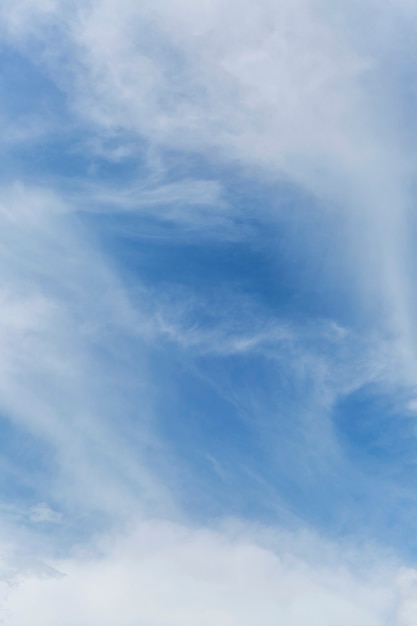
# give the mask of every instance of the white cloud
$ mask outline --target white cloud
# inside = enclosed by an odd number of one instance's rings
[[[70,41],[80,74],[70,87],[78,96],[78,111],[108,129],[122,128],[163,145],[200,151],[219,150],[226,158],[296,173],[300,159],[313,159],[317,165],[324,158],[354,158],[361,154],[354,142],[360,137],[351,126],[361,125],[357,82],[369,62],[359,58],[320,13],[319,3],[293,2],[205,2],[195,6],[189,2],[134,3],[128,0],[117,6],[109,0],[102,0],[75,14],[70,23]],[[353,129],[356,133],[354,139],[349,136]]]
[[[387,623],[397,626],[411,626],[415,617],[415,571],[400,568],[393,562],[385,561],[376,553],[332,546],[305,534],[272,533],[262,528],[247,530],[232,525],[225,529],[196,529],[155,520],[139,524],[135,531],[121,537],[103,537],[95,547],[73,557],[50,563],[62,575],[46,576],[22,572],[9,588],[3,608],[7,616],[4,622],[6,626],[68,626],[76,623],[82,626],[140,626],[201,626],[215,623],[219,626],[274,625],[284,623],[290,626],[382,626]]]
[[[113,516],[127,508],[144,506],[148,498],[154,502],[165,497],[144,460],[144,450],[158,447],[150,432],[145,368],[140,367],[144,354],[134,328],[135,317],[121,286],[96,248],[92,246],[80,225],[53,194],[21,186],[0,189],[0,260],[4,269],[0,281],[0,345],[2,356],[0,367],[0,403],[3,419],[9,420],[38,442],[39,464],[43,464],[42,456],[48,451],[48,475],[37,497],[59,499],[62,506],[103,509]],[[142,409],[135,417],[141,428],[132,433],[132,408],[125,392],[126,386],[137,389],[136,377],[140,374]],[[130,349],[135,355],[135,374],[120,361],[120,345],[131,339]],[[105,350],[108,358],[100,358],[100,350]],[[116,384],[124,372],[123,384]]]
[[[54,524],[62,522],[63,517],[61,513],[51,508],[48,504],[43,502],[36,505],[31,508],[29,516],[29,520],[34,523],[50,523]]]
[[[82,212],[92,212],[103,214],[110,212],[130,213],[134,216],[150,218],[159,223],[163,222],[174,225],[187,231],[197,231],[205,236],[225,238],[237,236],[232,219],[234,214],[239,213],[229,207],[223,197],[221,185],[215,180],[185,179],[169,183],[154,181],[131,185],[127,185],[122,189],[118,186],[105,186],[102,182],[98,185],[81,185],[80,190],[72,190],[69,195],[75,210]],[[143,223],[138,230],[143,232]]]
[[[97,124],[104,133],[126,131],[148,140],[150,144],[215,154],[276,172],[280,170],[302,179],[320,178],[320,170],[336,159],[351,168],[369,155],[369,112],[362,82],[373,62],[365,56],[361,58],[346,40],[342,19],[338,24],[319,2],[250,2],[205,1],[196,5],[188,1],[142,3],[126,0],[116,5],[112,0],[98,0],[87,5],[75,1],[46,7],[32,2],[17,2],[19,10],[5,11],[4,24],[17,23],[14,36],[23,48],[35,44],[37,54],[61,88],[66,91],[79,114]],[[33,13],[44,20],[51,13],[49,32],[61,39],[54,41],[54,52],[42,43],[42,21],[38,33],[32,29]],[[15,19],[14,13],[27,18]]]

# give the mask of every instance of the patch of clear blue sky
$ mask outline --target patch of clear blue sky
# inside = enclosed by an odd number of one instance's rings
[[[1,497],[3,502],[8,501],[18,506],[31,502],[35,503],[45,489],[48,479],[53,473],[56,466],[51,449],[40,437],[28,432],[25,428],[11,422],[3,415],[0,419],[0,455],[1,459],[0,486]],[[17,465],[16,460],[20,461]]]
[[[417,507],[411,494],[417,477],[413,451],[412,422],[400,415],[378,388],[366,388],[341,398],[333,413],[330,432],[342,449],[336,460],[318,445],[305,417],[318,410],[307,380],[299,381],[286,363],[285,351],[278,361],[267,355],[249,352],[238,355],[202,354],[160,339],[149,350],[149,365],[154,383],[159,432],[179,463],[176,488],[185,507],[197,517],[238,514],[257,519],[298,519],[337,535],[358,532],[416,551],[413,522]],[[250,333],[254,331],[253,318],[238,307],[245,301],[267,321],[310,328],[325,321],[363,331],[369,321],[354,296],[353,276],[345,263],[343,221],[336,207],[324,206],[296,186],[252,178],[237,166],[231,167],[198,157],[165,152],[159,155],[164,165],[161,184],[194,178],[219,181],[231,212],[227,228],[223,234],[221,226],[207,232],[203,221],[197,229],[158,218],[158,206],[151,212],[84,213],[79,217],[85,229],[94,236],[139,308],[143,286],[164,299],[189,301],[188,326],[202,332],[227,324],[232,301],[239,324]],[[68,195],[78,192],[86,182],[113,187],[116,191],[148,178],[152,171],[147,158],[147,147],[133,140],[132,157],[113,162],[92,147],[97,139],[93,128],[77,124],[65,97],[32,62],[15,52],[3,48],[3,113],[16,127],[40,123],[46,118],[51,127],[31,141],[12,145],[2,157],[2,180],[19,178],[51,187]],[[2,452],[11,459],[17,458],[29,477],[42,469],[45,456],[41,446],[2,420]],[[35,486],[10,476],[3,492],[7,499],[34,501]],[[107,147],[130,140],[125,136],[115,135],[100,139]],[[320,353],[322,338],[309,336],[310,347]],[[134,369],[134,348],[130,356]]]
[[[221,183],[230,209],[230,222],[219,228],[206,227],[204,221],[199,228],[193,228],[161,218],[157,207],[144,214],[134,211],[90,216],[86,218],[101,234],[105,247],[113,251],[115,259],[128,281],[138,272],[145,283],[156,285],[174,284],[189,288],[196,293],[218,292],[225,288],[249,295],[277,314],[297,319],[338,317],[342,321],[360,323],[361,312],[352,302],[350,290],[352,276],[343,256],[344,240],[342,219],[336,208],[333,214],[300,190],[287,184],[273,185],[265,181],[249,180],[235,171],[207,163],[208,175]],[[197,168],[190,163],[189,171],[183,172],[188,178],[208,176],[203,163]],[[336,248],[341,254],[334,255]]]

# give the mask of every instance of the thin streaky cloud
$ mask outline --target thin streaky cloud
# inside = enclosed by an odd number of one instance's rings
[[[0,33],[5,70],[1,77],[0,278],[0,618],[6,626],[126,625],[247,624],[410,626],[416,622],[416,452],[417,344],[414,234],[415,130],[414,58],[417,15],[411,2],[331,4],[323,0],[157,1],[4,0],[0,8]]]

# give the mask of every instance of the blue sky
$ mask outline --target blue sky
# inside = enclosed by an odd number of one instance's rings
[[[417,310],[414,196],[416,185],[415,54],[416,8],[408,1],[331,3],[323,0],[155,1],[4,0],[0,9],[0,266],[0,618],[6,626],[178,626],[284,624],[291,626],[410,626],[417,621],[417,440]]]

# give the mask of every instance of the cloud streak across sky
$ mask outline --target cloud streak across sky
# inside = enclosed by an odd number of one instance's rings
[[[88,625],[149,626],[254,624],[410,626],[417,620],[416,467],[417,347],[414,233],[415,142],[415,8],[407,1],[332,3],[324,1],[147,1],[4,0],[0,8],[0,50],[5,68],[0,78],[0,261],[1,618],[6,626]]]

